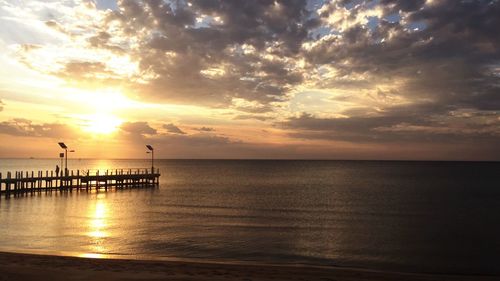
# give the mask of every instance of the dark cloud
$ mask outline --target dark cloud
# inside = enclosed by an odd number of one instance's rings
[[[389,83],[404,80],[399,90],[404,95],[412,99],[432,99],[437,105],[475,108],[479,110],[500,110],[500,96],[494,94],[499,90],[499,77],[494,75],[488,66],[500,64],[500,39],[492,34],[498,33],[500,6],[498,1],[453,1],[447,0],[433,1],[432,4],[424,5],[424,1],[400,1],[389,0],[380,2],[386,16],[402,11],[407,13],[400,14],[401,20],[391,22],[381,19],[377,25],[370,27],[360,23],[350,27],[342,33],[342,37],[333,37],[320,43],[304,54],[314,65],[333,65],[339,70],[339,75],[327,82],[330,87],[343,87],[345,76],[362,76],[358,83],[376,84],[382,82]],[[419,31],[412,30],[413,26],[420,27]],[[347,64],[339,63],[348,60]]]
[[[0,100],[0,112],[4,110],[3,109],[5,105],[6,104],[2,102],[4,101]]]
[[[163,128],[167,130],[167,132],[175,134],[187,134],[178,127],[171,123],[169,124],[165,124],[164,123]]]
[[[211,127],[207,127],[203,126],[204,127],[196,128],[194,129],[201,132],[211,132],[215,131],[215,129]]]
[[[124,52],[124,49],[114,44],[110,43],[110,39],[113,37],[107,32],[101,31],[96,35],[89,38],[88,41],[92,47],[97,48],[107,49],[120,54]]]
[[[126,122],[122,124],[120,128],[124,131],[130,133],[134,135],[153,135],[157,134],[157,130],[149,126],[150,125],[146,122]]]
[[[234,98],[240,98],[265,104],[282,99],[291,88],[303,80],[302,73],[293,69],[292,65],[283,58],[299,56],[302,42],[308,37],[308,29],[319,23],[306,8],[306,1],[246,1],[242,2],[222,1],[197,1],[168,3],[163,1],[124,1],[118,1],[119,9],[109,15],[108,22],[113,21],[120,24],[122,33],[138,38],[138,48],[132,51],[134,57],[138,62],[143,75],[150,77],[148,83],[136,85],[137,93],[147,98],[166,100],[185,103],[193,103],[217,106],[228,104]]]
[[[500,121],[496,113],[487,112],[481,113],[459,112],[449,111],[444,118],[441,114],[429,115],[421,115],[422,112],[433,112],[433,106],[421,106],[420,110],[406,107],[395,107],[385,115],[352,117],[348,118],[320,118],[305,113],[298,117],[291,118],[280,125],[286,128],[295,130],[290,135],[297,138],[308,139],[318,139],[341,140],[362,143],[380,143],[384,144],[396,142],[436,143],[467,143],[471,145],[481,143],[486,145],[485,149],[494,147],[500,138]],[[454,119],[453,125],[449,125],[449,119]]]
[[[284,123],[285,128],[292,129],[292,136],[305,139],[324,139],[371,143],[405,142],[428,143],[464,143],[470,146],[482,145],[484,149],[492,149],[500,138],[499,112],[500,108],[500,77],[498,69],[500,62],[500,37],[493,34],[498,34],[500,23],[500,1],[461,1],[441,0],[426,4],[422,1],[406,1],[384,0],[379,3],[384,16],[370,26],[360,22],[349,26],[337,36],[326,36],[304,51],[304,55],[310,63],[316,67],[328,66],[336,69],[336,75],[315,81],[317,86],[344,90],[369,90],[374,93],[367,96],[374,100],[384,101],[385,105],[378,108],[362,107],[352,108],[342,113],[349,118],[321,118],[306,114],[290,119]],[[347,6],[357,4],[343,21],[348,22],[370,8],[372,1],[338,1],[325,7],[321,16],[325,22],[338,8],[338,3]],[[391,105],[395,98],[405,99],[410,102],[402,106]],[[378,85],[397,85],[394,90],[381,91]],[[353,101],[355,94],[340,96]],[[383,19],[391,15],[392,21]]]
[[[411,1],[399,0],[381,0],[380,3],[384,5],[388,6],[389,10],[393,12],[400,12],[398,11],[409,12],[416,11],[422,7],[426,1],[427,0],[415,0]]]

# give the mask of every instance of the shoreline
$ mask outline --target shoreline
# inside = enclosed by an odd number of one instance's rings
[[[455,275],[410,273],[330,266],[296,265],[274,264],[242,263],[234,262],[192,261],[169,259],[133,259],[129,257],[96,258],[34,253],[21,253],[0,251],[0,280],[18,280],[22,281],[37,280],[173,280],[191,280],[195,281],[210,280],[243,280],[247,281],[270,280],[334,280],[338,281],[369,280],[379,281],[388,280],[430,281],[434,280],[451,281],[481,281],[500,280],[500,276]]]

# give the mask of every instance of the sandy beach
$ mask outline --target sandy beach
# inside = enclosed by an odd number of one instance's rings
[[[333,267],[295,266],[244,264],[211,263],[176,261],[155,261],[120,259],[100,259],[31,254],[9,253],[4,252],[0,254],[0,281],[13,280],[21,281],[36,280],[133,280],[191,280],[195,281],[208,280],[238,280],[247,281],[268,280],[272,281],[285,280],[331,280],[342,281],[365,280],[450,280],[456,281],[461,280],[479,281],[488,280],[500,280],[500,277],[492,276],[463,276],[416,274],[378,271]]]

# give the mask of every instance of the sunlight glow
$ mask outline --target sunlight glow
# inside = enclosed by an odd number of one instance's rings
[[[85,119],[85,130],[92,133],[101,134],[109,134],[115,132],[122,123],[123,121],[117,117],[111,114],[107,113],[98,113],[87,116]]]
[[[72,102],[79,102],[81,106],[85,106],[89,109],[93,110],[97,112],[112,112],[116,110],[120,110],[124,109],[140,107],[145,106],[142,104],[129,98],[120,91],[121,90],[111,88],[102,89],[91,91],[72,88],[67,90],[71,94],[65,98],[69,98]]]
[[[78,256],[84,258],[88,258],[99,259],[107,257],[106,255],[94,253],[81,253],[83,254],[79,254]]]

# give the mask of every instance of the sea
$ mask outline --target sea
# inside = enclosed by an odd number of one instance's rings
[[[160,169],[160,187],[103,191],[43,192],[30,195],[0,199],[0,251],[39,252],[91,257],[110,257],[195,260],[222,262],[336,266],[409,272],[496,275],[500,275],[500,162],[313,161],[309,160],[155,160],[154,167]],[[144,168],[152,167],[150,160],[105,160],[69,159],[68,168],[75,170],[97,169]],[[5,178],[5,171],[54,170],[60,159],[0,159],[0,170]]]

